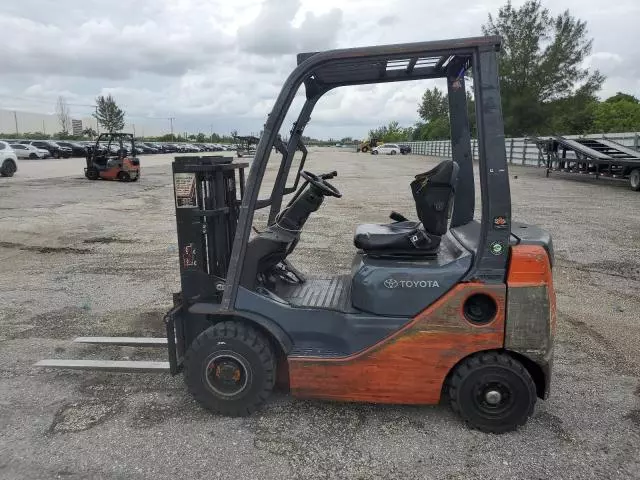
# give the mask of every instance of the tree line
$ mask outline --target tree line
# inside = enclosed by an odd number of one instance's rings
[[[491,13],[482,29],[483,35],[500,35],[503,41],[499,59],[499,71],[505,134],[512,137],[535,135],[604,133],[610,132],[640,131],[640,102],[635,96],[620,92],[602,102],[597,97],[605,78],[598,70],[591,71],[583,62],[591,54],[593,41],[588,35],[587,24],[571,15],[568,10],[554,16],[539,0],[529,0],[516,9],[509,0],[494,17]],[[425,90],[417,109],[419,120],[412,126],[402,128],[396,121],[369,131],[370,138],[377,138],[384,141],[448,139],[450,134],[448,95],[438,87]],[[471,94],[466,92],[471,131],[475,134],[475,105]],[[472,85],[473,79],[471,75],[467,79]]]

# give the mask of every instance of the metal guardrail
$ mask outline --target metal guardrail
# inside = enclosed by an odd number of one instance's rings
[[[539,153],[537,148],[535,142],[526,138],[505,138],[505,145],[508,162],[512,164],[531,166],[545,166],[543,159],[539,158]],[[438,141],[396,142],[411,146],[413,154],[443,157],[451,157],[451,142],[448,140],[440,140]],[[587,138],[612,140],[623,145],[640,151],[640,132],[615,133],[582,135],[574,135],[564,136],[569,139]],[[472,139],[472,152],[474,161],[478,159],[478,147],[476,139]]]

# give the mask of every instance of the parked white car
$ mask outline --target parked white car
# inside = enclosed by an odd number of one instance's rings
[[[32,145],[26,144],[11,144],[10,147],[15,151],[17,158],[36,159],[43,159],[49,157],[50,155],[49,151],[44,149],[38,148]]]
[[[17,170],[18,162],[17,156],[14,151],[8,143],[0,140],[0,175],[4,177],[12,177]]]
[[[384,144],[373,148],[371,152],[373,155],[382,154],[395,155],[401,153],[401,150],[398,144]]]

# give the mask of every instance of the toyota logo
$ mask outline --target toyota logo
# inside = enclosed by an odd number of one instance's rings
[[[388,279],[384,281],[385,288],[386,287],[390,289],[393,289],[398,287],[398,281],[397,281],[394,279]]]

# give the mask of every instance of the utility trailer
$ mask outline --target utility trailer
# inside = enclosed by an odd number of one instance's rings
[[[531,139],[536,144],[539,154],[539,161],[546,166],[546,176],[549,177],[550,172],[555,171],[592,175],[596,177],[608,177],[618,179],[628,180],[630,187],[635,191],[640,191],[640,153],[636,150],[609,139],[603,138],[594,139],[590,138],[569,139],[561,136],[554,136],[546,138],[539,138],[535,137]]]

